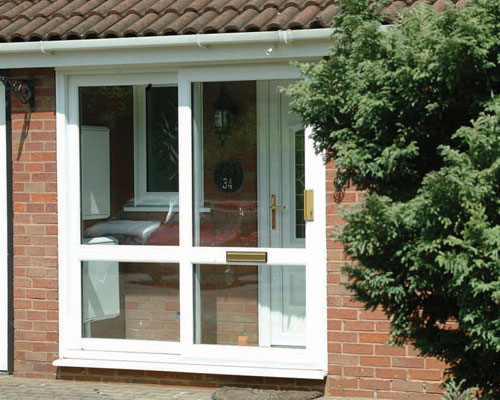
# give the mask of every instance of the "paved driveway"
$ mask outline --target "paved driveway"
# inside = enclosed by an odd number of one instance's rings
[[[4,375],[0,376],[0,399],[17,400],[29,400],[33,399],[50,400],[58,400],[62,399],[66,400],[79,399],[86,400],[107,399],[111,400],[134,399],[149,400],[164,399],[187,400],[209,400],[213,391],[206,390],[186,389],[174,389],[152,386],[130,385],[124,384],[120,385],[99,383],[73,382],[57,380],[47,380],[16,378]]]

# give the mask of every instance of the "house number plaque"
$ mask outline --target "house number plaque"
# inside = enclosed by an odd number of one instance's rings
[[[243,181],[243,173],[242,169],[240,165],[237,161],[223,161],[218,163],[215,169],[214,173],[214,177],[215,183],[218,189],[222,192],[227,193],[231,193],[235,192],[240,188]]]

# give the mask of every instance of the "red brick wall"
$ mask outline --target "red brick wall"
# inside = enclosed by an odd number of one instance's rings
[[[23,105],[12,95],[12,156],[13,162],[14,262],[14,372],[16,376],[37,377],[53,376],[56,370],[52,365],[52,361],[57,358],[58,345],[57,216],[55,105],[54,71],[49,69],[32,71],[35,75],[36,111],[29,115],[28,107]],[[11,76],[28,77],[31,71],[11,71]]]
[[[354,301],[350,293],[342,284],[346,279],[341,273],[340,267],[348,261],[342,249],[342,245],[331,238],[334,226],[342,224],[342,220],[338,215],[338,205],[334,200],[335,192],[333,182],[336,171],[332,162],[327,167],[327,234],[329,238],[327,242],[328,254],[328,299],[328,329],[329,375],[327,383],[328,394],[337,396],[374,398],[376,392],[378,399],[440,399],[440,386],[444,364],[434,359],[420,358],[411,346],[398,348],[385,345],[389,338],[389,321],[382,311],[373,312],[364,310],[363,305]],[[348,206],[361,200],[363,193],[349,188],[345,193],[342,204]]]
[[[374,397],[392,399],[438,399],[440,390],[439,385],[442,374],[443,364],[433,359],[420,359],[411,347],[397,348],[385,346],[384,342],[388,339],[388,321],[382,313],[364,311],[362,305],[351,301],[351,296],[342,285],[340,265],[346,261],[340,244],[330,239],[328,243],[328,329],[329,375],[326,380],[307,380],[188,374],[160,372],[61,368],[57,370],[51,365],[58,352],[57,249],[56,159],[54,71],[46,69],[33,71],[36,77],[36,111],[31,116],[27,131],[23,130],[27,108],[14,99],[12,104],[13,152],[14,260],[15,375],[19,376],[143,383],[178,386],[207,387],[230,385],[288,389],[293,388],[323,390],[332,395],[346,397]],[[328,233],[332,226],[341,222],[336,213],[338,207],[333,200],[334,192],[332,184],[334,169],[328,166],[327,194]],[[358,202],[362,194],[351,190],[346,193],[343,204]],[[11,71],[11,75],[28,76],[29,71]]]

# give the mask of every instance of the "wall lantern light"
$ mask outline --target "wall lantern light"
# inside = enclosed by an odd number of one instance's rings
[[[222,89],[218,100],[214,104],[213,123],[215,134],[220,135],[221,146],[223,146],[227,137],[229,136],[234,123],[235,117],[237,113],[237,107],[231,99],[223,93]]]
[[[4,84],[6,91],[11,91],[22,104],[28,104],[32,113],[35,109],[34,81],[33,78],[25,79],[21,79],[8,77],[4,76],[0,76],[0,81]]]

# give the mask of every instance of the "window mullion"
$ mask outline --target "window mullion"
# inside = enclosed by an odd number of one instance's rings
[[[189,259],[190,250],[192,247],[193,241],[192,218],[193,220],[192,203],[192,122],[191,97],[191,82],[183,78],[180,73],[178,82],[179,106],[178,111],[179,131],[179,177],[184,177],[179,182],[179,242],[181,249],[182,259],[180,263],[180,330],[180,342],[183,347],[189,347],[193,342],[193,280],[192,265]]]

